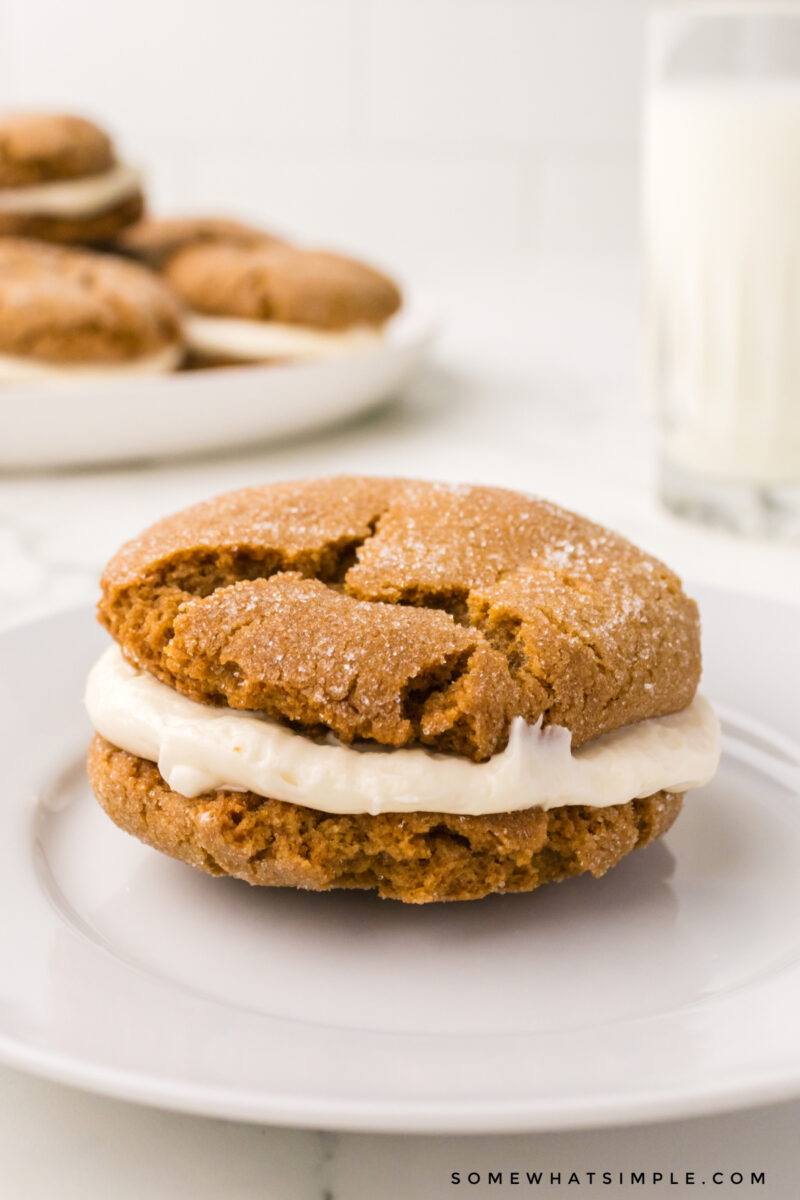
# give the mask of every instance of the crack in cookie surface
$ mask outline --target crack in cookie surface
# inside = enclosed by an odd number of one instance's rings
[[[698,611],[673,572],[617,535],[547,502],[498,488],[439,485],[413,481],[345,477],[270,485],[229,494],[166,519],[123,548],[104,572],[100,617],[131,661],[199,700],[264,711],[279,719],[331,730],[344,740],[371,739],[387,745],[426,744],[482,760],[504,748],[513,716],[565,725],[578,743],[633,721],[680,710],[692,699],[700,674]]]
[[[210,596],[184,603],[175,617],[173,635],[165,650],[164,663],[178,689],[198,700],[224,700],[230,707],[262,711],[308,727],[325,726],[345,742],[366,738],[389,746],[402,746],[412,740],[435,741],[446,738],[451,749],[478,759],[488,757],[506,728],[515,703],[515,690],[503,655],[491,648],[480,633],[455,624],[449,614],[436,610],[361,601],[296,573],[281,572],[266,579],[237,583],[214,591]]]

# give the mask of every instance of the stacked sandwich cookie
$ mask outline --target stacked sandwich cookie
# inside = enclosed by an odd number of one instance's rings
[[[89,774],[97,799],[116,823],[145,842],[198,868],[268,886],[375,889],[381,896],[412,902],[475,899],[494,892],[519,892],[585,872],[600,876],[631,850],[666,832],[679,812],[683,793],[712,777],[719,757],[719,729],[711,708],[696,692],[700,673],[699,614],[672,571],[617,535],[542,500],[502,489],[367,478],[335,478],[247,488],[168,517],[122,548],[105,569],[99,615],[115,641],[90,673],[86,702],[97,733],[89,751]]]
[[[264,229],[222,216],[145,217],[142,174],[119,160],[110,138],[100,127],[82,117],[65,113],[18,112],[0,115],[0,251],[6,260],[6,239],[94,248],[119,261],[137,259],[140,271],[159,276],[162,295],[170,292],[173,311],[180,308],[185,342],[178,356],[161,355],[154,360],[158,370],[291,362],[337,358],[374,347],[401,306],[401,293],[393,281],[368,265],[342,255],[290,245]],[[43,296],[41,329],[51,308],[44,291],[63,292],[61,281],[68,268],[78,280],[84,259],[67,260],[38,255],[37,296]],[[17,328],[27,322],[27,313],[14,310],[13,299],[26,300],[18,286],[5,290],[0,315],[0,340],[17,344]],[[47,374],[69,374],[73,356],[53,355]],[[0,380],[19,382],[41,374],[0,368]],[[117,317],[110,310],[98,319],[104,328]],[[47,263],[55,268],[48,281]],[[54,337],[61,337],[57,320]]]
[[[0,235],[16,235],[63,243],[104,243],[141,216],[144,204],[140,175],[135,169],[118,161],[110,138],[101,128],[81,117],[65,114],[24,112],[0,116]]]
[[[374,268],[342,255],[295,246],[262,229],[229,219],[209,217],[179,218],[146,218],[119,236],[114,248],[158,270],[185,307],[185,322],[191,365],[201,366],[310,360],[339,357],[374,345],[402,304],[398,285]]]

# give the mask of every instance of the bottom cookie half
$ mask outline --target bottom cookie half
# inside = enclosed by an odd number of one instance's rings
[[[83,217],[61,217],[45,215],[0,213],[0,235],[22,237],[67,244],[100,245],[112,241],[121,231],[141,217],[144,209],[143,195],[139,191],[106,209]]]
[[[587,872],[599,877],[632,850],[667,832],[680,811],[683,796],[662,791],[649,797],[606,808],[575,806],[482,816],[457,816],[433,813],[334,815],[245,792],[219,791],[188,799],[170,789],[153,763],[130,754],[95,736],[89,750],[88,773],[98,801],[116,824],[148,845],[210,874],[234,876],[255,885],[292,887],[322,891],[336,888],[375,889],[381,897],[413,903],[478,899],[495,892],[525,892],[544,884]]]

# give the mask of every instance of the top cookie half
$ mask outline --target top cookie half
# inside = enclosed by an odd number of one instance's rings
[[[78,179],[108,171],[115,164],[115,155],[110,137],[94,123],[76,115],[38,112],[22,112],[0,115],[0,187],[22,187],[45,183]]]
[[[129,660],[195,700],[265,713],[315,734],[329,730],[344,741],[367,740],[394,747],[420,743],[481,761],[504,749],[513,717],[566,726],[576,745],[615,728],[685,708],[695,694],[701,668],[698,612],[672,571],[613,532],[540,499],[499,488],[443,485],[409,480],[341,477],[276,484],[233,492],[162,520],[117,552],[103,575],[99,616]]]
[[[196,246],[229,245],[252,250],[263,245],[286,244],[272,233],[230,218],[197,216],[164,218],[147,216],[122,232],[114,247],[119,252],[139,260],[155,270],[162,271],[172,258],[182,251]]]

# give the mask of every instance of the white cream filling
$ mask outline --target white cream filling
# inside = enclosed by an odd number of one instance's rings
[[[28,186],[0,188],[0,214],[80,218],[102,212],[134,194],[140,189],[142,177],[139,171],[125,164],[116,164],[106,172],[73,180],[62,180]]]
[[[317,359],[343,356],[375,345],[382,335],[380,328],[363,325],[340,331],[325,331],[302,325],[286,324],[272,321],[210,316],[188,313],[185,319],[186,336],[191,349],[203,356],[222,356],[246,362],[277,358],[284,359]]]
[[[651,795],[662,789],[680,792],[706,784],[714,774],[720,757],[720,728],[711,706],[699,695],[680,713],[649,719],[601,736],[572,752],[570,732],[563,728],[514,722],[507,748],[482,765],[417,747],[390,749],[370,745],[346,746],[331,737],[320,743],[263,716],[194,702],[126,662],[115,645],[96,662],[87,682],[86,705],[95,729],[113,745],[158,764],[161,775],[173,790],[187,797],[222,788],[242,790],[332,813],[402,813],[418,811],[479,815],[577,804],[604,807]]]
[[[45,362],[20,356],[0,355],[0,382],[54,382],[79,378],[91,378],[104,379],[167,373],[177,368],[185,354],[182,345],[174,343],[155,353],[136,359],[113,363],[85,362],[67,362],[63,363]]]

